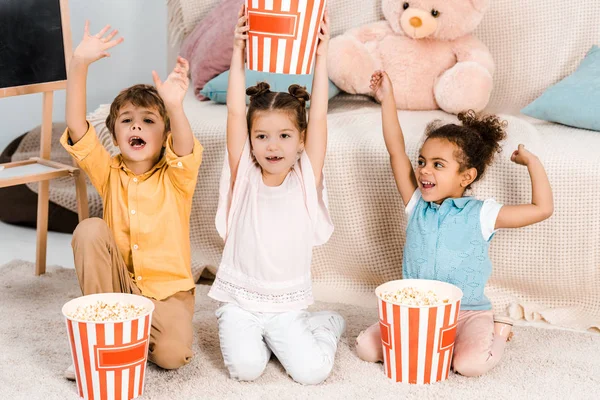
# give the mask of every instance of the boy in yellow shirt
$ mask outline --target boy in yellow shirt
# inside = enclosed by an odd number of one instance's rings
[[[95,130],[86,120],[86,81],[89,64],[110,55],[106,51],[122,42],[123,38],[115,39],[117,31],[107,26],[95,35],[90,35],[87,21],[84,38],[74,52],[69,68],[67,87],[66,114],[67,128],[60,141],[87,174],[104,201],[103,219],[93,218],[82,221],[74,231],[72,244],[77,275],[84,295],[109,292],[131,293],[145,296],[153,300],[156,309],[153,314],[148,359],[164,369],[176,369],[190,362],[192,355],[192,320],[194,309],[194,283],[191,272],[191,256],[189,234],[189,222],[193,196],[203,149],[193,134],[182,104],[188,85],[188,62],[181,57],[164,83],[153,70],[154,86],[136,85],[122,91],[113,101],[106,123],[121,154],[112,158],[97,138]],[[65,373],[66,378],[75,379],[72,366]]]

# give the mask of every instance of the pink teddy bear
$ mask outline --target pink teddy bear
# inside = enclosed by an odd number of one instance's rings
[[[477,27],[489,5],[489,0],[382,0],[382,9],[386,20],[352,29],[331,40],[328,58],[330,79],[341,89],[349,93],[373,95],[369,87],[371,74],[378,69],[385,70],[393,82],[397,108],[409,110],[428,110],[440,108],[447,112],[456,114],[469,108],[479,112],[484,109],[489,100],[493,85],[494,62],[486,46],[470,33]]]

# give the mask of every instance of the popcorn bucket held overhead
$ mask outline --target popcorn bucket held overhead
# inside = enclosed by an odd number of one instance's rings
[[[311,74],[317,46],[319,29],[324,13],[326,0],[246,0],[246,6],[249,26],[247,52],[247,64],[249,69],[256,71],[289,74]]]
[[[143,391],[151,325],[151,317],[155,306],[152,301],[142,296],[118,293],[105,293],[79,297],[68,302],[62,307],[62,312],[65,317],[72,357],[74,365],[79,396],[85,399],[132,399],[142,395]],[[120,303],[145,308],[139,315],[129,319],[112,322],[94,322],[82,319],[76,319],[72,317],[78,308],[95,304],[99,301],[110,304]]]
[[[446,380],[450,369],[453,353],[459,309],[463,293],[459,288],[451,284],[434,280],[404,279],[385,283],[376,288],[379,306],[380,325],[384,360],[384,372],[392,381],[416,384],[426,384]],[[395,292],[410,287],[426,292],[431,290],[437,295],[440,301],[447,299],[447,303],[427,306],[414,306],[395,304],[382,298],[385,292]]]

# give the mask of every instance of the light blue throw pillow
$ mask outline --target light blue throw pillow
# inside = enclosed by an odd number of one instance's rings
[[[579,128],[600,131],[600,50],[599,46],[593,46],[575,72],[549,88],[538,98],[521,110],[522,113],[535,118]]]
[[[281,74],[255,71],[246,69],[245,73],[246,79],[246,87],[254,86],[259,82],[264,81],[268,82],[270,86],[270,90],[276,92],[287,92],[290,85],[295,84],[306,87],[308,92],[312,94],[312,86],[313,74],[296,75],[290,74]],[[229,71],[226,71],[209,81],[200,92],[203,95],[218,103],[226,103],[227,89],[228,83]],[[339,93],[339,89],[329,80],[329,89],[328,94],[330,99]],[[246,96],[246,103],[249,104],[249,96]],[[310,100],[306,105],[310,108]]]

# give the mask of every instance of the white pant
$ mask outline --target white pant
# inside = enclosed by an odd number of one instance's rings
[[[220,344],[225,365],[228,369],[231,378],[247,381],[252,381],[261,376],[271,356],[271,351],[275,354],[289,375],[297,382],[308,385],[321,383],[328,377],[332,369],[339,336],[331,329],[321,324],[322,318],[311,318],[309,311],[294,311],[279,313],[264,313],[247,311],[235,304],[229,303],[220,307],[216,312],[218,321]],[[331,314],[341,318],[337,313],[331,312]]]

